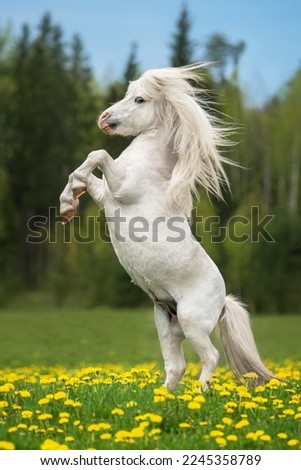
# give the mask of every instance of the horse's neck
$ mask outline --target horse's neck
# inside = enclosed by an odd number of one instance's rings
[[[148,168],[158,172],[167,179],[170,179],[172,172],[177,160],[166,140],[163,128],[152,128],[145,132],[138,135],[121,155],[119,160],[127,166],[133,167],[142,165],[146,169]]]

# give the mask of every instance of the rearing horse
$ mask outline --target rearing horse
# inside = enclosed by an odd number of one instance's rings
[[[177,387],[186,368],[181,342],[186,338],[191,342],[202,362],[201,383],[205,389],[219,362],[219,353],[210,340],[211,331],[219,324],[224,351],[229,364],[235,373],[255,372],[260,380],[269,380],[273,375],[263,364],[257,351],[246,310],[232,295],[226,296],[224,281],[220,272],[212,260],[191,234],[189,219],[193,205],[193,198],[200,184],[209,193],[221,197],[221,185],[228,182],[223,166],[227,160],[220,155],[219,148],[224,142],[224,132],[205,109],[200,98],[200,90],[191,84],[200,80],[199,65],[178,68],[165,68],[146,71],[138,80],[130,83],[124,98],[103,112],[98,121],[99,128],[109,135],[135,136],[135,138],[115,161],[105,150],[97,150],[90,153],[84,163],[72,173],[60,199],[62,219],[67,223],[75,214],[79,198],[86,190],[100,208],[104,209],[113,246],[120,262],[135,283],[141,287],[154,302],[154,315],[164,361],[166,376],[165,385],[170,389]],[[103,172],[103,178],[97,178],[92,172],[97,168]]]

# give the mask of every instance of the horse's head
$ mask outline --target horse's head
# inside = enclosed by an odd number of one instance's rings
[[[154,69],[146,72],[137,80],[130,83],[124,99],[107,109],[99,118],[98,125],[105,132],[109,134],[131,135],[135,136],[152,128],[162,128],[165,136],[165,141],[170,150],[175,162],[167,194],[170,205],[176,204],[180,207],[187,205],[187,214],[191,208],[191,202],[187,196],[187,187],[192,194],[198,195],[198,186],[204,187],[210,193],[222,199],[222,183],[228,184],[228,180],[222,163],[231,163],[218,152],[221,146],[229,145],[227,135],[232,129],[222,125],[213,113],[208,112],[208,106],[204,97],[207,93],[199,87],[193,85],[201,81],[201,65],[197,64],[186,67]]]
[[[143,76],[137,80],[130,83],[124,98],[105,110],[100,116],[98,122],[98,126],[105,132],[110,135],[115,134],[126,136],[135,136],[155,126],[156,126],[156,121],[155,102],[152,95],[146,86],[146,82]]]

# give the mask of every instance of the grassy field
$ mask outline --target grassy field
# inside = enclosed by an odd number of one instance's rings
[[[1,340],[0,367],[8,365],[48,364],[52,365],[58,363],[68,366],[77,366],[81,364],[93,364],[101,362],[116,362],[131,365],[141,362],[158,361],[161,365],[161,355],[151,309],[123,310],[117,310],[105,308],[93,310],[59,310],[46,308],[34,310],[0,310],[0,330]],[[295,359],[301,359],[300,333],[301,329],[301,316],[295,315],[277,316],[256,316],[252,318],[252,324],[258,347],[263,357],[278,360],[286,358]],[[186,350],[190,360],[197,359],[190,347],[186,344]]]
[[[236,383],[226,367],[220,367],[208,391],[201,393],[197,379],[200,366],[190,346],[186,346],[186,354],[191,363],[179,388],[171,394],[162,387],[163,376],[161,356],[151,311],[147,310],[46,310],[14,310],[0,311],[1,341],[0,364],[0,448],[33,449],[200,449],[300,449],[301,399],[300,379],[301,359],[300,337],[301,316],[264,316],[254,318],[252,324],[260,352],[277,374],[287,381],[283,382],[275,381],[255,387],[248,387],[243,383]]]

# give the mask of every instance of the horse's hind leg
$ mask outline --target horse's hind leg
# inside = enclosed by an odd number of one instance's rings
[[[208,315],[203,315],[200,307],[192,309],[190,305],[178,305],[178,319],[186,338],[191,342],[202,362],[202,371],[199,379],[203,389],[206,389],[218,365],[220,357],[219,353],[212,343],[209,336],[212,330],[212,323],[208,321]]]
[[[154,309],[155,321],[158,333],[162,354],[164,361],[165,371],[166,375],[165,386],[171,390],[177,387],[186,369],[186,364],[182,348],[182,343],[185,337],[181,328],[175,315],[171,316],[167,310],[162,306],[155,304]]]

